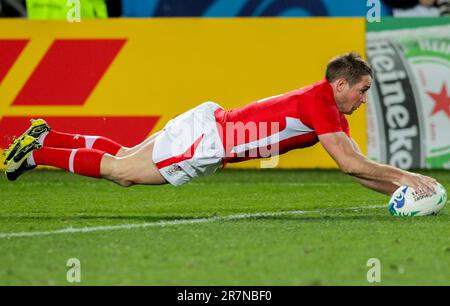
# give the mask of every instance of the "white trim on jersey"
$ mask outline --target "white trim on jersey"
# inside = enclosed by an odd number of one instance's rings
[[[235,154],[239,154],[250,150],[275,144],[287,139],[291,138],[311,132],[313,132],[313,130],[307,126],[298,118],[286,117],[286,127],[281,131],[264,138],[247,143],[239,145],[234,147],[231,153]]]

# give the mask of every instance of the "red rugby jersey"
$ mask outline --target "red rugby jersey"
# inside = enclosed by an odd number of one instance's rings
[[[342,131],[349,135],[349,126],[344,114],[339,112],[334,97],[332,87],[325,78],[315,84],[283,94],[263,99],[239,108],[228,110],[218,109],[215,113],[217,124],[226,153],[225,162],[236,162],[249,159],[274,156],[294,149],[312,146],[318,142],[318,135]]]

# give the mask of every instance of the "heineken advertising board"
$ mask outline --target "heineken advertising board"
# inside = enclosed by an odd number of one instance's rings
[[[405,169],[418,168],[441,169],[450,169],[450,18],[446,18],[448,24],[442,24],[442,19],[438,18],[440,25],[430,26],[430,19],[427,19],[427,26],[421,26],[421,18],[411,20],[412,27],[405,29],[405,19],[401,20],[401,29],[395,29],[395,21],[390,20],[388,28],[381,22],[379,26],[374,25],[368,26],[366,49],[367,58],[374,70],[374,80],[367,105],[368,155],[371,159]]]

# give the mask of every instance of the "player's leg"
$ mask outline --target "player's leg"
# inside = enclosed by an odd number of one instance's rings
[[[64,133],[53,130],[44,133],[39,136],[39,141],[42,146],[61,148],[67,148],[74,149],[79,148],[96,149],[107,153],[114,156],[123,157],[132,154],[155,139],[159,132],[154,134],[136,146],[130,148],[122,145],[108,138],[101,136],[92,136],[76,134]]]
[[[135,146],[130,148],[126,147],[122,147],[115,156],[120,157],[124,157],[132,154],[136,152],[148,144],[154,141],[158,135],[160,135],[162,131],[159,131],[153,134],[149,137],[139,144]]]
[[[189,181],[194,177],[208,175],[214,173],[216,169],[222,165],[222,161],[225,156],[217,130],[214,112],[219,107],[216,103],[207,102],[179,116],[174,120],[168,123],[163,131],[154,135],[122,156],[114,156],[99,150],[82,148],[76,149],[65,149],[42,146],[37,139],[27,135],[19,144],[19,149],[8,163],[7,168],[7,176],[9,180],[14,180],[22,173],[27,170],[32,169],[37,165],[46,165],[61,168],[82,175],[96,177],[103,177],[124,186],[136,184],[164,184],[168,182],[176,186],[181,185]],[[187,132],[181,134],[177,131]],[[47,145],[44,139],[43,144]]]
[[[101,160],[106,153],[98,150],[88,149],[72,149],[45,147],[41,146],[36,138],[26,135],[18,144],[18,148],[14,156],[7,162],[6,173],[8,180],[15,181],[20,175],[26,171],[33,169],[38,165],[52,166],[85,176],[100,177],[100,166]]]
[[[78,149],[53,148],[49,147],[41,147],[37,139],[27,136],[20,142],[20,146],[16,153],[8,163],[6,171],[7,178],[12,181],[16,180],[21,174],[28,170],[34,169],[38,165],[42,165],[51,166],[66,170],[80,175],[100,178],[102,177],[113,181],[123,186],[129,186],[135,184],[163,184],[167,182],[161,175],[152,161],[153,142],[149,143],[138,151],[131,155],[123,158],[113,156],[99,150],[82,148]]]
[[[18,138],[14,142],[7,150],[3,153],[5,157],[4,164],[7,164],[10,159],[15,155],[19,147],[20,142],[27,136],[30,136],[36,138],[41,146],[58,148],[75,149],[85,148],[90,149],[94,149],[102,151],[112,155],[120,154],[124,156],[123,152],[127,152],[129,148],[126,148],[120,144],[108,138],[100,136],[91,136],[76,134],[64,133],[52,130],[45,120],[41,119],[36,120],[32,119],[30,128]]]
[[[39,139],[40,144],[44,146],[60,148],[69,148],[73,149],[80,148],[96,149],[118,157],[124,157],[133,154],[147,144],[153,141],[160,133],[159,131],[135,146],[130,148],[122,145],[108,138],[101,136],[91,136],[58,132],[53,130],[43,134]]]
[[[47,147],[61,148],[72,149],[79,149],[83,148],[90,149],[94,149],[102,151],[112,155],[117,155],[124,147],[120,144],[108,138],[101,136],[95,136],[75,134],[59,132],[59,131],[52,130],[42,134],[42,135],[38,137],[38,140],[41,145]]]
[[[166,184],[167,182],[161,174],[152,160],[153,151],[155,142],[153,141],[148,141],[132,154],[122,157],[117,157],[105,154],[101,162],[100,173],[102,177],[115,182],[125,187],[137,184],[146,185],[155,185]]]
[[[10,145],[9,148],[4,151],[3,154],[5,158],[4,160],[4,164],[6,165],[8,161],[12,159],[12,158],[17,152],[20,146],[20,141],[21,141],[27,136],[38,138],[42,135],[51,130],[47,123],[42,119],[38,119],[36,120],[32,119],[31,124],[27,131],[24,132],[21,136],[14,140],[13,144]]]

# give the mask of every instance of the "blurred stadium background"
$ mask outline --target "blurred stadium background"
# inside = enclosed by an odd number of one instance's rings
[[[56,130],[107,136],[125,145],[136,144],[164,126],[171,118],[207,100],[215,101],[227,109],[310,84],[322,78],[328,60],[335,55],[354,50],[365,56],[375,69],[376,75],[368,104],[348,118],[352,135],[366,154],[373,159],[407,169],[418,169],[436,177],[449,189],[450,185],[450,32],[449,1],[273,0],[79,0],[0,0],[0,148],[4,148],[27,128],[30,118],[44,117]],[[172,203],[164,194],[176,197],[177,192],[169,186],[156,193],[159,202],[140,206],[138,196],[152,198],[154,189],[147,194],[140,187],[131,191],[122,191],[109,184],[42,170],[42,177],[57,183],[59,198],[45,195],[55,189],[39,179],[39,173],[27,176],[15,185],[0,180],[2,229],[0,234],[37,230],[41,231],[72,227],[136,223],[136,216],[143,215],[142,221],[211,216],[217,214],[272,212],[305,209],[319,209],[336,206],[341,208],[385,204],[386,198],[355,187],[356,183],[343,179],[341,187],[334,185],[336,165],[320,146],[292,152],[281,157],[278,167],[303,171],[271,172],[269,181],[265,180],[257,160],[229,166],[246,170],[225,170],[216,181],[212,178],[201,180],[180,192],[192,203],[200,201],[202,205]],[[348,272],[349,266],[343,265],[341,270],[332,265],[326,269],[303,272],[300,267],[292,268],[299,273],[283,279],[271,268],[280,265],[290,270],[283,262],[294,259],[297,251],[291,249],[275,255],[281,261],[259,261],[267,273],[258,274],[258,261],[246,273],[224,276],[236,260],[236,266],[245,270],[245,265],[229,251],[229,258],[220,258],[210,274],[199,268],[197,259],[209,253],[193,254],[173,262],[173,267],[183,267],[184,276],[159,271],[158,277],[136,276],[139,264],[118,272],[122,284],[367,284],[364,271],[356,270],[361,279]],[[406,283],[450,284],[448,243],[445,239],[432,242],[427,234],[436,229],[433,221],[408,221],[395,225],[384,208],[366,213],[373,216],[378,229],[404,226],[405,231],[420,228],[425,231],[420,241],[431,248],[440,248],[434,267],[422,266],[407,277],[402,269],[405,265],[427,260],[431,254],[421,254],[403,264],[390,263],[391,284]],[[29,257],[53,251],[49,258],[61,260],[67,254],[54,243],[70,244],[61,236],[53,238],[26,238],[29,242],[0,238],[0,244],[7,254],[0,261],[0,284],[65,284],[52,269],[52,261],[33,274],[12,268],[14,262],[33,265],[32,260],[23,261],[23,252],[30,243],[35,246]],[[218,203],[215,187],[241,194],[229,178],[235,176],[239,186],[248,184],[257,200],[248,198],[244,187],[239,200]],[[300,179],[304,185],[311,179],[311,193],[306,193],[307,201],[298,199],[291,185],[282,185],[286,176],[293,185]],[[86,192],[96,193],[95,183],[105,190],[92,199],[63,194],[74,191],[69,184],[75,184]],[[22,193],[35,184],[41,192],[33,191],[33,196],[47,199],[44,205],[35,203]],[[105,255],[90,253],[93,241],[88,236],[80,246],[87,256],[100,258]],[[305,230],[294,225],[306,220],[288,220],[283,224],[278,218],[278,226],[291,225],[293,234]],[[319,251],[306,266],[340,252],[333,248],[326,256]],[[92,273],[89,284],[107,283],[115,277],[97,277]],[[350,220],[340,214],[332,217],[335,228],[343,229],[350,224],[340,224],[338,219]],[[436,224],[445,229],[449,221],[447,208]],[[381,249],[391,250],[383,241],[390,235],[385,229],[378,242]],[[108,240],[114,249],[124,248],[122,239]],[[137,198],[129,211],[124,192]],[[377,250],[361,243],[361,259],[370,256],[364,250]],[[321,244],[318,238],[310,243],[317,252]],[[330,225],[322,215],[316,220],[325,227]],[[210,186],[209,197],[200,191],[201,186]],[[398,253],[407,254],[407,248],[419,248],[414,242]],[[349,218],[364,227],[355,212]],[[331,229],[324,229],[330,242],[334,240]],[[173,245],[180,243],[175,235],[168,233]],[[292,195],[290,199],[276,198],[283,192]],[[190,263],[200,272],[200,277],[187,267]],[[342,246],[353,239],[365,239],[348,235]],[[255,180],[246,174],[251,174],[264,185],[252,185]],[[325,169],[321,172],[308,172],[303,169]],[[203,230],[206,237],[217,229]],[[258,251],[267,252],[268,245],[262,245]],[[245,231],[246,239],[258,239]],[[122,252],[115,263],[128,256]],[[310,256],[305,245],[302,257]],[[163,247],[160,252],[177,252]],[[367,227],[362,233],[370,233],[374,229]]]

